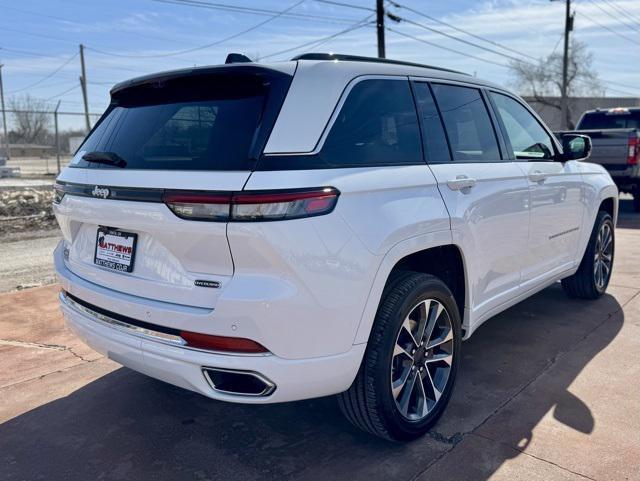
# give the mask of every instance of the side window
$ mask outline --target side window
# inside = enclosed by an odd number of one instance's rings
[[[495,162],[501,159],[497,141],[490,117],[479,90],[474,88],[433,83],[432,86],[435,97],[442,116],[454,161],[481,162]]]
[[[353,87],[341,109],[326,139],[320,154],[322,160],[332,167],[352,167],[378,165],[418,164],[423,162],[421,143],[418,120],[409,82],[398,80],[371,79],[361,81]]]
[[[425,157],[428,162],[446,162],[451,160],[450,153],[441,119],[436,106],[428,84],[424,82],[416,82],[413,84],[420,117],[422,121],[422,134]]]
[[[518,102],[508,96],[491,91],[490,95],[497,108],[500,117],[504,125],[514,155],[516,159],[538,160],[543,159],[552,159],[554,156],[554,150],[552,141],[550,137],[531,113],[523,106]]]

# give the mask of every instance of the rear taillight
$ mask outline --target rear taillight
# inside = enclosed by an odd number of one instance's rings
[[[188,192],[165,192],[163,199],[166,205],[179,217],[190,220],[213,221],[228,221],[231,202],[231,194],[204,193]]]
[[[627,165],[638,165],[640,158],[640,147],[639,142],[637,137],[630,137],[628,141],[628,150]]]
[[[232,221],[238,222],[288,220],[328,214],[335,208],[340,191],[331,187],[310,189],[278,191],[246,191],[239,193],[218,193],[175,191],[167,191],[164,195],[164,203],[179,217],[190,220],[225,222]]]

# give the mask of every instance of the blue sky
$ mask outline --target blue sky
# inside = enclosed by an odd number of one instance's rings
[[[83,108],[78,79],[79,71],[78,44],[85,43],[90,110],[99,113],[107,106],[109,88],[116,82],[145,73],[189,66],[221,63],[230,50],[277,61],[305,51],[331,51],[364,55],[376,55],[375,28],[367,25],[298,50],[294,47],[343,32],[371,16],[375,0],[341,0],[345,3],[365,8],[348,8],[312,0],[195,0],[202,3],[213,3],[279,12],[293,6],[285,15],[275,18],[263,14],[206,8],[155,0],[0,0],[0,60],[3,64],[4,87],[7,97],[28,93],[53,105],[62,99],[61,110],[79,111]],[[408,19],[512,56],[520,56],[515,51],[534,57],[546,56],[556,48],[560,51],[564,17],[564,2],[543,0],[444,1],[396,0],[417,12],[390,6],[389,11]],[[607,85],[607,96],[640,95],[640,0],[580,0],[573,2],[576,11],[575,38],[586,43],[594,56],[594,65],[602,80],[616,82]],[[508,58],[454,40],[407,22],[389,24],[392,29],[476,57],[472,58],[387,31],[387,56],[462,70],[502,84],[509,84],[509,69],[496,64],[507,64]],[[511,50],[478,40],[420,16],[420,12],[506,46]],[[252,27],[257,27],[249,32],[214,46],[180,54],[175,53],[220,41]]]

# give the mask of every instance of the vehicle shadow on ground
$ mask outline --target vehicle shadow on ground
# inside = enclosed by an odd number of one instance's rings
[[[587,434],[595,428],[590,408],[566,390],[588,361],[609,344],[623,326],[621,306],[610,294],[593,303],[567,300],[558,284],[487,322],[464,346],[458,385],[448,410],[432,434],[407,445],[389,443],[359,432],[344,420],[333,397],[279,405],[247,406],[218,402],[146,377],[124,368],[114,371],[66,396],[30,411],[0,425],[0,461],[5,479],[153,479],[244,480],[319,479],[373,480],[378,479],[412,479],[424,471],[555,362],[563,363],[563,356],[600,326],[588,353],[580,363],[574,357],[560,376],[540,394],[530,411],[516,413],[517,421],[501,441],[515,447],[531,439],[531,432],[544,415],[554,408],[557,420]],[[487,479],[505,460],[520,453],[495,454],[472,479]]]

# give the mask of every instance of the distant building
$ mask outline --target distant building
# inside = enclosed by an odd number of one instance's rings
[[[10,143],[9,146],[10,158],[21,157],[39,157],[41,158],[55,156],[55,149],[53,146],[34,144],[20,144],[18,143],[14,144]]]
[[[599,108],[606,109],[616,107],[629,107],[640,106],[640,98],[628,97],[575,97],[569,99],[569,109],[571,116],[571,121],[576,125],[584,111]],[[530,97],[525,96],[524,98],[552,130],[562,130],[561,121],[560,110],[537,101]],[[548,97],[549,101],[559,104],[559,97]]]

